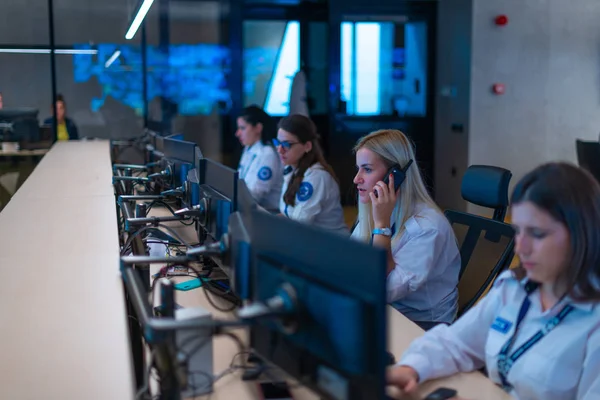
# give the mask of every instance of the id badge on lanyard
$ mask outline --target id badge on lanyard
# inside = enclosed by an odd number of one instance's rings
[[[530,307],[531,303],[529,295],[535,291],[539,285],[535,285],[530,282],[526,284],[527,295],[521,305],[513,334],[504,345],[501,349],[497,360],[498,371],[502,384],[504,390],[508,392],[512,389],[512,385],[508,382],[507,377],[514,363],[543,338],[548,334],[566,318],[574,309],[572,305],[566,305],[558,314],[545,324],[543,328],[532,336],[509,356],[508,354],[515,341],[519,327]]]

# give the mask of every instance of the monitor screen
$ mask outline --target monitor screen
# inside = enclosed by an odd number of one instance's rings
[[[24,108],[22,109],[0,109],[0,132],[1,140],[6,141],[33,142],[39,141],[40,131],[38,120],[38,109],[32,109]]]
[[[237,181],[237,202],[238,206],[237,209],[242,215],[244,219],[249,218],[252,211],[258,208],[258,204],[252,195],[245,182],[242,178]]]
[[[234,292],[240,299],[245,300],[249,299],[251,287],[250,283],[252,267],[251,260],[251,246],[250,229],[252,218],[252,212],[259,207],[247,187],[244,180],[240,179],[237,182],[238,211],[230,215],[228,226],[228,230],[230,241],[231,254],[227,264],[222,266],[226,273],[230,278],[232,288]]]
[[[382,399],[384,395],[385,371],[387,361],[386,342],[386,254],[384,250],[354,241],[344,236],[259,211],[253,211],[250,228],[252,253],[251,294],[252,302],[265,302],[284,290],[293,292],[294,312],[284,320],[259,320],[250,327],[251,346],[259,356],[273,363],[317,392],[325,399]]]
[[[160,136],[156,136],[155,138],[154,153],[155,157],[159,158],[163,156],[164,148],[164,137]]]
[[[199,169],[201,173],[200,176],[200,185],[208,185],[215,191],[228,198],[231,202],[233,207],[233,211],[237,211],[237,191],[238,171],[235,170],[217,162],[203,158]]]
[[[39,113],[37,109],[26,108],[14,109],[10,109],[4,108],[0,110],[0,122],[13,122],[20,119],[31,119],[29,118],[37,119]]]
[[[176,160],[194,165],[196,161],[196,143],[187,141],[179,140],[181,139],[166,137],[163,141],[163,151],[164,157],[174,160]]]

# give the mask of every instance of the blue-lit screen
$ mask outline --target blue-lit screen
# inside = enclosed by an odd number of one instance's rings
[[[147,78],[148,102],[161,97],[178,105],[178,114],[187,116],[212,114],[214,112],[225,113],[230,109],[231,95],[227,85],[227,76],[231,68],[229,49],[223,46],[206,44],[182,45],[168,45],[168,52],[157,46],[147,46]],[[75,82],[82,83],[96,79],[102,89],[100,96],[93,99],[90,105],[91,111],[98,111],[109,96],[118,101],[134,109],[141,115],[144,103],[142,87],[143,74],[141,50],[140,46],[131,45],[100,44],[95,47],[98,51],[97,55],[85,54],[78,54],[73,57]],[[114,57],[116,51],[120,51],[119,57]]]

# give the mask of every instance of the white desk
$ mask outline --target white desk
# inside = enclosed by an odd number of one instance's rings
[[[109,146],[109,141],[67,141],[56,143],[51,150],[40,162],[32,174],[25,182],[14,197],[15,200],[24,198],[47,199],[76,198],[87,198],[101,196],[114,196],[112,181],[113,171],[110,163]]]
[[[132,399],[134,388],[123,287],[119,272],[119,248],[115,201],[110,179],[112,172],[109,155],[109,142],[62,142],[55,145],[6,207],[0,214],[0,268],[3,274],[0,284],[2,334],[0,344],[0,399]]]
[[[454,376],[425,383],[421,386],[417,396],[405,396],[400,398],[408,400],[415,400],[420,399],[439,387],[447,387],[456,389],[461,397],[473,400],[508,400],[512,398],[479,372],[458,374]],[[391,307],[388,307],[388,347],[398,360],[404,351],[414,339],[422,335],[424,331],[418,326]],[[200,399],[222,400],[231,399],[242,400],[259,399],[255,384],[241,381],[241,372],[236,372],[223,378],[215,384],[214,391],[210,396],[200,397]],[[218,337],[213,340],[214,350],[214,373],[220,373],[228,367],[232,359],[238,352],[236,345],[231,339]],[[214,309],[207,301],[204,294],[200,292],[202,288],[186,292],[176,291],[176,302],[185,307],[200,306],[211,311],[216,318],[234,318],[232,313],[225,314]],[[191,243],[195,242],[195,234],[193,228],[184,226],[177,222],[170,222],[166,224],[173,228],[185,240]],[[293,389],[294,400],[319,400],[318,396],[306,388]],[[169,214],[166,210],[153,208],[150,214],[156,216]],[[240,337],[246,342],[247,337],[244,333]],[[176,278],[177,281],[186,280],[191,278]],[[229,304],[223,303],[224,308]]]

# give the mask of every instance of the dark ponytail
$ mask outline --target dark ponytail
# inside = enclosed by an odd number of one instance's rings
[[[251,105],[244,108],[240,116],[245,122],[253,126],[260,124],[262,124],[263,130],[262,128],[261,141],[267,144],[271,144],[271,139],[275,138],[277,133],[277,126],[273,118],[257,105]]]
[[[321,148],[318,142],[319,137],[315,125],[308,117],[299,114],[295,114],[279,120],[279,129],[284,130],[297,137],[299,142],[303,144],[310,142],[312,143],[312,149],[301,157],[296,170],[292,176],[284,195],[284,200],[287,205],[291,206],[295,206],[296,195],[303,180],[306,170],[316,163],[320,163],[327,172],[337,181],[335,174],[331,166],[326,162]]]

